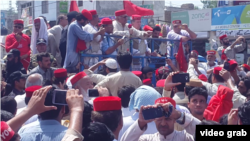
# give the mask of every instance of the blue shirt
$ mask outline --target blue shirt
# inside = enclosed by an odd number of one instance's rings
[[[54,120],[38,120],[34,122],[24,126],[19,130],[18,134],[20,135],[21,139],[21,141],[61,141],[63,138],[67,130],[67,127],[61,125],[58,121]]]
[[[84,40],[85,42],[89,42],[93,40],[93,34],[90,34],[84,31],[83,32],[82,25],[78,24],[77,21],[75,21],[71,23],[68,28],[67,43],[67,49],[64,65],[63,67],[65,68],[68,67],[76,67],[79,61],[78,54],[76,51],[76,47],[77,45],[78,39]]]
[[[114,41],[111,37],[105,36],[104,37],[103,41],[101,45],[101,49],[104,55],[117,55],[117,53],[115,50],[113,53],[109,54],[104,53],[109,49],[109,48],[114,46]],[[110,35],[107,33],[105,33],[105,35]]]

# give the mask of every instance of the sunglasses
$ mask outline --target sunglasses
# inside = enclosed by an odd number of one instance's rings
[[[21,28],[23,27],[19,26],[14,26],[14,28],[22,29]]]

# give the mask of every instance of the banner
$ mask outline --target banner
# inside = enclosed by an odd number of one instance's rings
[[[226,34],[228,36],[236,37],[237,36],[245,36],[250,35],[250,29],[244,29],[240,30],[217,30],[216,32],[216,36],[219,37]]]
[[[23,19],[27,17],[28,15],[28,8],[23,8],[22,11],[21,19],[22,17]]]
[[[242,6],[224,7],[216,8],[212,9],[212,23],[211,30],[224,30],[243,29],[249,29],[250,27],[250,5],[242,5]]]
[[[68,13],[68,1],[60,1],[59,5],[60,13],[66,13],[64,14]]]
[[[175,20],[181,20],[183,24],[184,23],[187,24],[191,30],[196,32],[203,31],[210,31],[211,29],[211,9],[205,9],[203,10],[194,10],[179,12],[172,12],[171,15],[171,22]]]

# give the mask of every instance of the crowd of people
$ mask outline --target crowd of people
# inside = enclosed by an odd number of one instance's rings
[[[48,29],[46,17],[40,16],[34,20],[31,38],[22,33],[24,25],[22,20],[14,20],[13,34],[7,35],[5,47],[7,54],[6,63],[1,76],[1,141],[38,141],[42,140],[51,141],[162,141],[179,141],[186,140],[191,141],[195,140],[196,125],[250,125],[250,66],[246,64],[240,65],[235,61],[235,54],[245,49],[246,45],[245,38],[240,36],[231,44],[225,34],[219,38],[222,45],[217,51],[213,50],[207,51],[206,62],[199,62],[198,57],[199,53],[195,50],[189,51],[188,41],[196,39],[197,35],[178,19],[172,22],[173,29],[167,33],[164,26],[151,27],[147,25],[141,30],[141,16],[133,14],[131,24],[127,23],[127,15],[125,10],[119,10],[115,12],[116,19],[103,18],[100,22],[96,10],[84,10],[79,13],[75,11],[58,17],[58,24]],[[145,121],[143,110],[156,108],[160,107],[169,115]],[[189,82],[183,83],[173,83],[173,77],[181,73],[188,73],[190,78]],[[115,55],[117,58],[104,58],[100,62],[98,57],[86,57],[81,62],[80,53],[86,54]],[[62,91],[66,92],[65,104],[55,103],[56,91]],[[135,56],[154,56],[155,58],[145,59],[144,65]],[[169,59],[171,51],[176,58],[183,54],[184,62],[176,59]],[[155,64],[156,69],[149,67],[149,63],[157,58],[159,64]],[[96,89],[99,95],[94,97],[89,95],[89,90]],[[168,39],[176,41],[155,40],[152,45],[153,38]],[[130,38],[133,38],[132,50],[130,50]],[[152,82],[154,74],[157,82],[155,86]],[[220,54],[220,60],[216,59],[216,54]],[[115,38],[109,35],[116,35],[120,38]],[[80,70],[83,65],[85,70]]]

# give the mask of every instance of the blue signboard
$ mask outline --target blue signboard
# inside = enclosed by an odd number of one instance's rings
[[[242,5],[242,6],[224,7],[216,8],[212,9],[212,24],[211,29],[214,30],[222,30],[241,29],[250,29],[250,5]]]
[[[1,26],[5,26],[5,13],[1,11]]]

